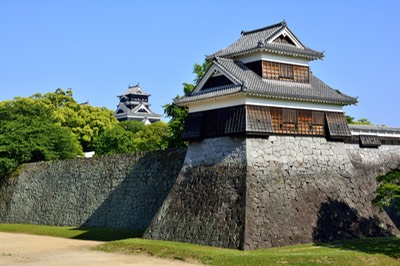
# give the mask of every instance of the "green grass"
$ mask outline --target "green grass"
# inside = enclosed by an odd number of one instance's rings
[[[96,247],[96,249],[108,252],[118,252],[126,254],[132,254],[145,253],[153,256],[190,261],[194,260],[209,265],[249,265],[253,266],[260,265],[400,265],[400,238],[392,237],[394,238],[377,238],[348,241],[339,241],[322,244],[308,244],[251,251],[243,251],[203,246],[184,243],[138,239],[129,239],[110,242]]]
[[[6,232],[35,234],[77,239],[99,240],[108,241],[118,239],[122,240],[108,242],[100,245],[94,249],[109,252],[115,252],[127,254],[147,254],[163,258],[176,259],[186,261],[196,261],[209,265],[228,265],[232,266],[239,265],[243,266],[272,265],[368,265],[400,265],[400,238],[396,237],[382,238],[373,238],[314,244],[309,244],[250,251],[243,251],[196,245],[184,243],[164,241],[147,240],[139,238],[143,232],[139,231],[97,228],[83,228],[11,224],[0,224],[0,231]]]
[[[30,225],[30,224],[0,224],[0,231],[4,232],[19,233],[23,233],[39,235],[52,236],[66,238],[87,240],[106,241],[110,241],[123,239],[130,238],[137,238],[142,236],[143,232],[142,230],[115,229],[105,228],[82,228],[59,226]]]

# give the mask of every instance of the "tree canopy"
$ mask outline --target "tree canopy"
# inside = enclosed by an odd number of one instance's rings
[[[71,88],[65,91],[61,89],[58,89],[54,92],[47,93],[43,95],[38,93],[26,98],[20,97],[15,97],[14,100],[1,102],[0,103],[0,175],[3,176],[9,174],[21,164],[27,162],[31,162],[60,159],[75,158],[84,151],[92,150],[95,139],[103,132],[107,129],[113,128],[118,122],[113,115],[113,112],[105,108],[93,107],[89,105],[81,105],[74,100]]]
[[[381,207],[386,206],[392,206],[399,210],[400,210],[400,166],[388,172],[387,174],[378,176],[377,179],[379,185],[376,191],[376,196],[373,201],[373,203]]]
[[[369,119],[365,118],[360,118],[362,119],[355,120],[355,117],[354,117],[347,115],[345,116],[348,124],[352,124],[365,125],[371,125],[371,121],[370,123]]]
[[[2,102],[0,104],[0,177],[9,174],[17,168],[21,164],[27,162],[33,162],[45,160],[65,159],[74,158],[82,153],[79,143],[69,128],[57,124],[54,115],[54,109],[40,101],[30,98],[16,98],[15,100]]]
[[[82,105],[76,102],[73,97],[71,88],[65,91],[58,89],[54,92],[43,94],[36,94],[31,97],[36,100],[41,101],[46,105],[54,108],[54,116],[57,122],[61,125],[70,128],[80,143],[84,151],[89,151],[93,149],[93,145],[95,138],[107,129],[111,128],[118,124],[118,122],[114,116],[112,111],[105,108],[94,107],[87,104]]]
[[[167,138],[169,134],[168,125],[162,121],[146,125],[144,123],[136,121],[125,121],[118,124],[114,127],[106,130],[95,140],[94,147],[97,155],[125,153],[130,153],[140,151],[162,150],[167,148],[168,146]]]

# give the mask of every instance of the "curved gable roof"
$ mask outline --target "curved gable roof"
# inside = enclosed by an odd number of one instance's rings
[[[204,100],[230,96],[231,95],[243,94],[271,98],[293,100],[313,102],[319,102],[346,105],[357,103],[357,99],[349,96],[333,89],[311,73],[310,74],[310,83],[301,83],[267,79],[263,79],[247,67],[241,62],[230,59],[217,57],[212,64],[228,77],[237,81],[233,84],[204,89],[198,86],[190,95],[183,97],[176,101],[177,104],[186,105],[191,102],[195,102]]]
[[[320,59],[324,58],[323,52],[319,52],[308,48],[302,44],[296,36],[289,29],[285,21],[266,27],[250,31],[242,31],[241,36],[238,40],[229,46],[207,57],[210,60],[216,57],[221,57],[232,58],[241,55],[259,51],[289,55],[307,58],[311,60]],[[296,45],[286,43],[272,42],[281,34],[288,35]]]

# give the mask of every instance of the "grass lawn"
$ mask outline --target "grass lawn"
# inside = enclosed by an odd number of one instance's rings
[[[174,242],[149,240],[140,239],[142,232],[138,231],[111,229],[84,229],[69,227],[44,226],[12,224],[0,224],[0,231],[6,232],[25,233],[63,237],[68,238],[110,241],[116,239],[124,240],[113,241],[100,245],[95,249],[110,252],[116,252],[128,254],[135,254],[144,253],[159,257],[190,261],[194,260],[207,265],[278,265],[400,265],[400,238],[396,237],[386,238],[373,238],[356,240],[340,241],[318,244],[309,244],[250,251],[242,251]]]
[[[392,237],[394,238],[376,238],[345,241],[339,241],[321,244],[307,244],[251,251],[243,251],[203,246],[184,243],[138,239],[129,239],[110,242],[99,246],[95,249],[110,252],[118,252],[129,254],[145,253],[159,257],[163,257],[189,261],[194,260],[209,265],[228,265],[232,266],[237,265],[295,265],[400,265],[400,238]]]
[[[28,224],[0,224],[0,231],[4,232],[17,233],[23,233],[39,235],[52,236],[66,238],[87,240],[106,241],[110,241],[131,238],[138,238],[142,236],[143,232],[142,230],[115,229],[105,228],[82,228],[59,226],[30,225]]]

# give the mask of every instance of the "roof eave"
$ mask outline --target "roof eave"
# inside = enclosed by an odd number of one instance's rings
[[[213,54],[205,57],[208,60],[212,60],[217,57],[226,58],[232,58],[256,52],[263,52],[274,53],[276,54],[290,56],[309,59],[311,61],[321,59],[321,61],[324,57],[324,56],[323,52],[315,52],[315,55],[310,55],[298,53],[294,53],[276,50],[263,47],[261,48],[252,48],[244,51],[238,52],[222,55],[218,55],[218,53]]]
[[[237,93],[223,95],[215,96],[211,98],[205,98],[199,99],[189,100],[182,102],[178,102],[180,101],[174,102],[174,103],[179,106],[183,106],[187,107],[192,104],[199,103],[208,102],[225,98],[241,95],[248,96],[263,97],[271,99],[287,100],[292,101],[297,101],[328,104],[340,105],[344,106],[353,105],[357,104],[357,99],[353,99],[348,101],[322,100],[324,99],[308,99],[296,97],[289,96],[271,95],[265,95],[265,94],[248,91],[242,91],[240,92],[235,92]]]

